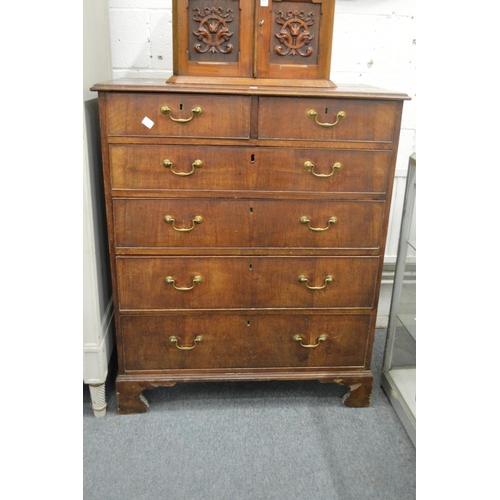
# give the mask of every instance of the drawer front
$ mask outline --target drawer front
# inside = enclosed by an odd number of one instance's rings
[[[253,247],[365,248],[379,248],[381,232],[386,202],[374,201],[350,201],[336,202],[326,201],[274,200],[155,199],[115,199],[113,203],[116,247],[161,247],[165,248],[180,247]]]
[[[286,315],[282,316],[268,315],[207,315],[159,316],[125,316],[121,318],[121,330],[124,343],[125,370],[203,369],[290,367],[360,367],[365,364],[366,346],[369,336],[370,315]],[[301,345],[318,345],[314,348]]]
[[[240,96],[224,96],[189,94],[167,94],[111,93],[106,96],[107,107],[108,129],[109,135],[136,136],[191,137],[214,138],[248,138],[250,127],[250,97]],[[200,115],[193,112],[196,108],[201,108]],[[171,110],[167,113],[162,113],[166,106]],[[177,120],[189,120],[181,123]]]
[[[249,147],[196,147],[176,145],[156,146],[111,145],[109,149],[112,189],[207,190],[231,190],[296,191],[358,193],[386,193],[392,155],[392,151],[358,151],[323,149],[306,149]]]
[[[260,97],[259,102],[259,112],[258,133],[260,139],[294,139],[324,141],[361,141],[392,142],[397,108],[397,103],[390,101],[381,101],[319,98],[300,98]],[[309,111],[314,111],[317,115],[308,116]],[[338,114],[342,112],[345,116],[342,120]]]
[[[116,258],[119,304],[120,310],[214,309],[261,308],[329,308],[372,307],[376,282],[379,257],[188,257],[120,257]]]

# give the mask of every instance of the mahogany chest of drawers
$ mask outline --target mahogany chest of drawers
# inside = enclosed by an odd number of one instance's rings
[[[373,378],[370,365],[385,243],[404,95],[364,87],[310,88],[195,85],[181,86],[142,80],[118,80],[93,86],[99,93],[106,204],[114,294],[119,371],[116,383],[119,413],[145,412],[148,405],[141,391],[178,382],[264,380],[315,380],[345,384],[349,389],[343,400],[347,406],[369,406]]]

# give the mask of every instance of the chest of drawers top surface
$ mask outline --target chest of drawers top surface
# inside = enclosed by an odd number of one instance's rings
[[[387,100],[410,100],[409,96],[404,93],[387,90],[363,84],[339,84],[334,88],[296,87],[292,84],[288,86],[256,85],[241,84],[221,85],[213,84],[208,85],[198,84],[187,84],[179,85],[165,83],[164,79],[128,78],[122,78],[96,83],[91,89],[92,91],[129,92],[140,93],[145,92],[151,94],[161,93],[190,94],[201,94],[206,93],[210,94],[231,95],[299,97],[303,95],[321,97],[356,98],[363,98]]]

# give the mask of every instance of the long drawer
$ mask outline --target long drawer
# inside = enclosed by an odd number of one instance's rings
[[[356,193],[386,193],[392,151],[371,151],[250,147],[203,147],[175,145],[154,145],[148,146],[126,145],[110,145],[109,150],[112,189],[122,189],[207,190],[229,190],[298,191]]]
[[[114,199],[113,205],[116,247],[233,247],[237,248],[254,247],[370,248],[379,248],[385,202],[375,201],[345,201],[341,202],[323,201],[278,200],[154,199]]]
[[[188,256],[184,257],[118,257],[116,261],[119,304],[120,310],[214,309],[263,308],[336,308],[369,307],[373,305],[379,257],[207,257]]]
[[[360,367],[365,364],[366,346],[369,337],[370,315],[221,315],[201,315],[149,316],[122,316],[121,321],[121,330],[124,343],[125,370],[211,369],[224,368],[309,367],[337,366],[342,367]]]
[[[219,96],[200,94],[174,94],[162,93],[158,94],[136,93],[111,93],[106,96],[107,102],[108,135],[113,136],[145,136],[223,138],[248,138],[250,131],[250,97],[240,96]]]
[[[392,143],[397,109],[397,103],[390,101],[356,100],[346,99],[315,98],[261,97],[259,103],[258,135],[260,139],[293,139],[323,141],[367,141]]]

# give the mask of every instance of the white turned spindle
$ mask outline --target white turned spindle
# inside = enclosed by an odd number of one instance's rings
[[[106,407],[107,409],[105,390],[105,384],[93,385],[91,384],[89,385],[92,403],[92,408],[96,417],[104,417],[106,414]]]

